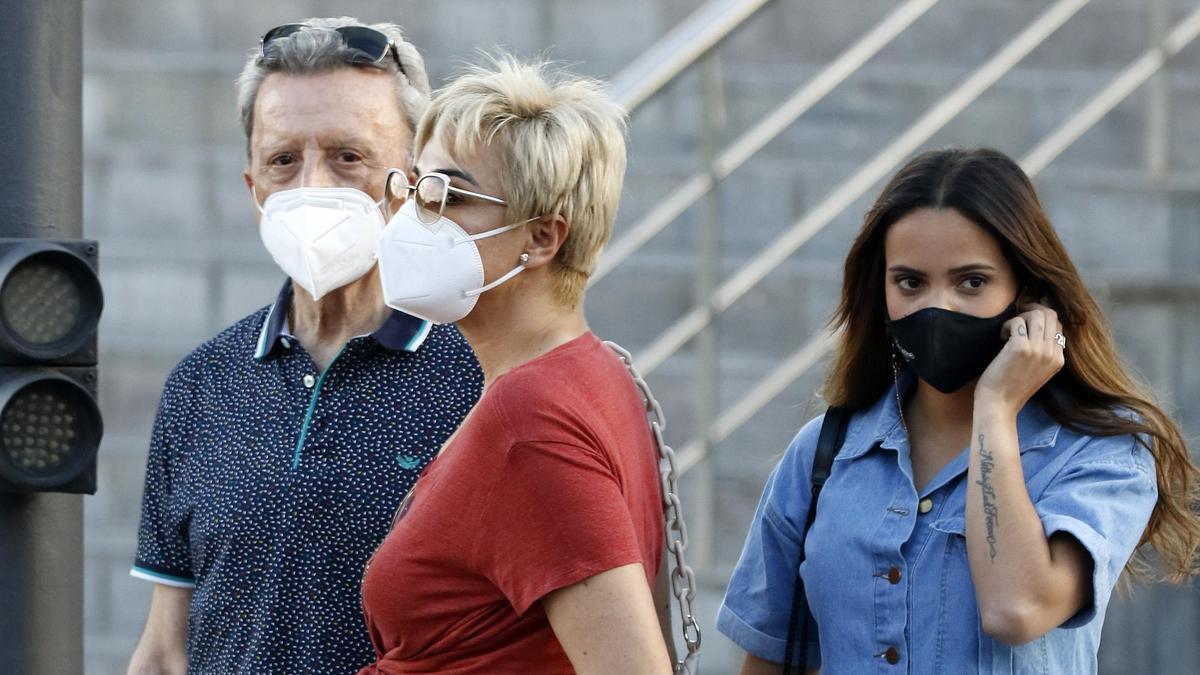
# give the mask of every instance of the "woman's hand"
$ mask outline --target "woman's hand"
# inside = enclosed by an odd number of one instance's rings
[[[1005,413],[1017,414],[1029,399],[1061,369],[1065,362],[1064,348],[1056,342],[1056,335],[1062,335],[1063,327],[1055,311],[1042,304],[1030,303],[1022,306],[1022,313],[1005,323],[1002,330],[1007,343],[981,376],[975,388],[975,402],[1000,406]]]

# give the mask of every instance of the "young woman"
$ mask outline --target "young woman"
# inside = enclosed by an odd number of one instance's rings
[[[855,411],[820,498],[799,569],[814,622],[806,667],[826,673],[1094,673],[1102,622],[1111,591],[1140,543],[1149,543],[1175,580],[1191,574],[1200,528],[1192,506],[1197,473],[1177,427],[1126,374],[1104,319],[1051,227],[1029,180],[1015,163],[997,151],[939,150],[916,157],[892,179],[874,205],[846,260],[841,301],[833,322],[841,330],[839,348],[824,391],[827,403]],[[785,653],[803,529],[808,514],[814,453],[822,418],[802,428],[768,482],[717,621],[719,628],[749,652],[742,673],[778,672]]]
[[[668,655],[653,605],[650,584],[662,561],[664,533],[656,450],[643,401],[625,365],[589,331],[582,311],[586,279],[611,231],[625,167],[624,114],[595,84],[501,57],[492,70],[474,69],[437,94],[418,129],[411,189],[399,172],[388,181],[411,194],[380,238],[380,264],[385,300],[395,308],[438,323],[456,322],[478,356],[485,378],[484,396],[405,499],[395,525],[370,562],[363,580],[364,613],[379,660],[363,673],[671,673]]]

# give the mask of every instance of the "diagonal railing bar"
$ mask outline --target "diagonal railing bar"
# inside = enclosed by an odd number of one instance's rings
[[[1164,66],[1169,59],[1200,36],[1200,9],[1196,9],[1172,29],[1160,44],[1149,49],[1123,70],[1103,89],[1087,102],[1073,115],[1040,141],[1019,163],[1031,178],[1035,177],[1074,142]],[[819,331],[788,357],[769,375],[755,383],[739,402],[720,414],[705,432],[710,444],[722,441],[747,422],[765,406],[824,357],[834,346],[833,336],[825,331]],[[704,459],[704,445],[700,438],[694,438],[677,453],[678,472],[683,473]]]
[[[1061,26],[1091,0],[1058,0],[995,55],[975,71],[910,127],[811,210],[768,245],[729,279],[721,284],[710,298],[708,304],[695,307],[660,335],[642,353],[637,365],[644,374],[650,373],[780,264],[876,183],[885,177],[910,155]]]
[[[1149,49],[1123,70],[1100,92],[1086,103],[1079,111],[1031,150],[1020,163],[1029,175],[1039,173],[1066,149],[1165,65],[1167,61],[1200,35],[1200,9],[1197,9],[1175,26],[1159,44]]]
[[[763,7],[769,0],[711,0],[699,8],[615,76],[612,81],[611,93],[614,99],[631,112],[670,82]]]
[[[589,281],[589,287],[598,282],[705,195],[719,181],[732,173],[809,109],[856,72],[869,60],[940,0],[908,0],[881,21],[749,130],[719,153],[712,163],[711,170],[693,175],[606,249]]]

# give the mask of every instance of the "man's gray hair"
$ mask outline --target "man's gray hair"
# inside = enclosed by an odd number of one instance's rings
[[[263,81],[272,72],[292,74],[317,74],[350,67],[372,68],[393,72],[399,103],[410,128],[415,133],[418,122],[429,102],[430,88],[423,60],[416,48],[404,39],[401,27],[390,22],[369,25],[392,39],[404,71],[400,72],[390,54],[376,64],[351,63],[351,58],[356,52],[345,45],[341,36],[334,29],[347,26],[367,26],[353,17],[335,18],[310,18],[299,22],[308,28],[272,42],[269,60],[263,58],[260,48],[256,47],[247,60],[237,81],[239,115],[246,139],[247,155],[249,159],[256,98]]]

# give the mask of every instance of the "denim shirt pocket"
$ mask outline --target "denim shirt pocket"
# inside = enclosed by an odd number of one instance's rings
[[[928,526],[943,535],[941,547],[932,547],[929,561],[939,565],[938,608],[933,666],[933,673],[969,672],[977,669],[976,664],[964,662],[965,655],[974,652],[969,642],[980,642],[984,636],[978,631],[969,630],[972,624],[978,624],[978,615],[967,555],[965,535],[965,517],[951,516],[934,521]],[[977,666],[984,666],[982,660]]]
[[[990,637],[982,628],[971,576],[965,538],[965,518],[961,516],[941,518],[931,523],[930,528],[947,535],[941,561],[941,581],[934,672],[939,673],[973,672],[1006,675],[1017,672],[1038,674],[1051,672],[1047,650],[1047,635],[1024,645],[1012,647]],[[978,655],[974,663],[961,662],[972,651]],[[973,637],[978,650],[970,650],[967,643]]]

